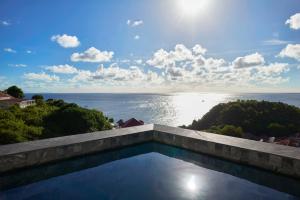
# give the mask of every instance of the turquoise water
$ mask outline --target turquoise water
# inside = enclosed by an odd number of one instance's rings
[[[173,126],[186,125],[191,124],[194,119],[199,119],[213,107],[218,104],[239,99],[251,99],[273,101],[277,102],[279,101],[300,107],[300,94],[296,93],[290,94],[267,94],[259,93],[253,94],[227,94],[205,93],[184,93],[162,94],[107,94],[103,93],[95,94],[65,94],[54,93],[50,94],[44,94],[45,98],[56,98],[63,99],[68,102],[79,104],[81,106],[100,110],[110,117],[113,117],[117,122],[120,118],[126,120],[133,117],[144,121],[147,123],[155,123]],[[26,94],[26,98],[31,98],[31,94]]]
[[[24,170],[0,176],[0,199],[97,199],[106,200],[110,199],[121,200],[144,199],[226,199],[297,199],[300,195],[300,185],[299,181],[283,176],[281,176],[254,168],[235,164],[230,162],[199,154],[177,148],[155,143],[144,144],[113,151],[82,157],[61,162],[42,166],[37,168]]]

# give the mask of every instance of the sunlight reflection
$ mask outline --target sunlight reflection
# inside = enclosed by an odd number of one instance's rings
[[[186,186],[186,187],[189,191],[193,192],[197,189],[196,180],[195,182],[195,177],[193,174],[188,180]]]
[[[225,102],[228,97],[228,94],[223,94],[209,93],[211,94],[203,93],[178,93],[173,96],[172,96],[170,104],[171,104],[175,111],[174,114],[177,115],[173,117],[177,120],[173,123],[176,124],[180,124],[178,125],[186,124],[184,125],[190,124],[195,118],[196,120],[200,118],[205,114],[215,105],[222,102]]]

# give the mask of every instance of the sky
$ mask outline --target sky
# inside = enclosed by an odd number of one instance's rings
[[[0,91],[12,85],[17,85],[27,92],[76,92],[80,93],[101,92],[291,92],[300,92],[300,0],[153,0],[88,0],[84,1],[74,0],[1,0],[0,5]]]

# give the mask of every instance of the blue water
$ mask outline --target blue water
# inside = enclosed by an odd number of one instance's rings
[[[103,111],[107,116],[112,117],[117,121],[122,118],[126,120],[132,117],[145,121],[147,123],[156,123],[166,125],[175,126],[191,124],[194,119],[199,119],[213,107],[219,103],[222,103],[239,99],[248,99],[263,100],[277,102],[283,102],[300,107],[300,93],[274,94],[227,94],[205,93],[184,93],[162,94],[109,94],[105,93],[91,94],[66,94],[53,93],[49,94],[43,94],[46,99],[51,98],[62,99],[68,102],[76,103],[84,107],[96,109]],[[32,94],[26,94],[26,98],[31,98]]]
[[[47,165],[32,169],[28,169],[0,176],[0,199],[32,199],[36,200],[49,199],[98,199],[105,200],[112,199],[116,200],[149,199],[203,199],[212,200],[243,199],[247,200],[260,199],[298,199],[300,192],[300,182],[290,178],[273,174],[268,172],[203,155],[177,148],[155,143],[146,143],[148,144],[139,145],[109,152],[92,155]]]

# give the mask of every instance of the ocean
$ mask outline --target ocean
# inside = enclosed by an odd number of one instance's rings
[[[95,109],[102,111],[106,116],[111,117],[116,121],[120,119],[126,120],[133,117],[137,119],[142,120],[146,123],[154,123],[172,126],[186,125],[191,124],[194,119],[199,119],[215,105],[239,99],[248,99],[263,100],[275,102],[282,102],[300,107],[300,93],[257,93],[231,94],[209,93],[182,93],[160,94],[131,94],[99,93],[45,93],[43,95],[45,99],[52,98],[65,100],[66,102],[75,103],[83,107]],[[26,98],[31,98],[32,94],[26,94]]]

